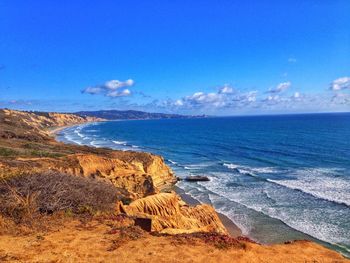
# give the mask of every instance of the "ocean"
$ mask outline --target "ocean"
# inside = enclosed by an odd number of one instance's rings
[[[278,243],[296,239],[306,239],[316,241],[341,252],[346,256],[350,256],[350,113],[336,113],[332,114],[314,114],[258,116],[180,119],[139,120],[112,121],[86,124],[65,129],[58,134],[58,139],[65,142],[124,150],[145,151],[162,155],[179,178],[191,175],[204,175],[210,178],[209,182],[191,182],[180,181],[177,186],[182,188],[185,192],[201,202],[212,204],[218,211],[226,215],[242,230],[243,234],[261,243],[267,244]]]

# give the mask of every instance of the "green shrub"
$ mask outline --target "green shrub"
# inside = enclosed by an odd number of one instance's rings
[[[16,151],[12,149],[0,147],[0,156],[14,156],[18,154],[17,151]]]

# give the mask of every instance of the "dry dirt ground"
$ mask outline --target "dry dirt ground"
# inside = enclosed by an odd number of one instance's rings
[[[65,222],[58,230],[42,233],[33,233],[22,236],[0,235],[0,262],[119,262],[155,262],[159,263],[178,262],[203,262],[207,263],[214,262],[220,263],[225,262],[301,262],[305,263],[328,262],[350,262],[335,252],[324,248],[316,244],[305,241],[300,241],[286,245],[264,246],[240,240],[236,245],[230,246],[208,244],[205,240],[187,236],[155,236],[138,229],[117,229],[107,224],[95,221],[85,224],[78,221]]]

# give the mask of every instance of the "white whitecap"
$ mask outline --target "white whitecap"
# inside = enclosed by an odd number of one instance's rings
[[[342,177],[336,176],[337,170],[333,169],[315,168],[311,168],[309,169],[299,169],[292,173],[293,177],[294,178],[281,180],[273,179],[266,179],[269,181],[283,186],[289,188],[299,190],[303,192],[307,193],[319,198],[338,203],[343,204],[350,206],[350,181],[346,180]]]
[[[239,167],[240,166],[235,164],[229,163],[225,163],[222,165],[230,169],[235,169]]]
[[[125,145],[128,143],[125,141],[119,141],[113,140],[112,142],[118,145]]]

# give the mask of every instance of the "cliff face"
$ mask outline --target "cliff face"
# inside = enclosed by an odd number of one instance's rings
[[[127,152],[119,151],[113,151],[112,157],[116,158],[132,165],[139,168],[142,173],[151,175],[154,185],[158,190],[162,190],[175,183],[176,179],[171,169],[165,164],[164,160],[161,156],[143,152],[137,152],[125,151]]]
[[[68,156],[65,159],[69,160],[69,165],[65,162],[53,168],[63,172],[78,175],[100,178],[111,181],[116,186],[127,190],[138,198],[159,192],[165,186],[173,183],[175,178],[172,172],[168,166],[167,167],[160,156],[144,153],[138,153],[129,152],[125,153],[113,154],[111,157],[106,157],[88,154],[76,154]],[[126,155],[133,156],[132,160],[128,159]]]
[[[192,207],[188,206],[181,198],[174,193],[160,193],[139,199],[126,206],[120,205],[119,210],[124,212],[129,215],[138,217],[149,218],[152,220],[152,231],[171,234],[202,232],[216,232],[224,234],[228,233],[218,217],[215,211],[211,206],[203,204]]]

